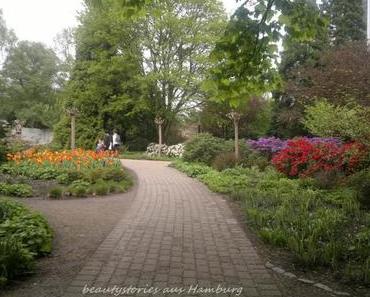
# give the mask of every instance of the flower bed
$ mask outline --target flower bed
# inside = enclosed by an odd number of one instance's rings
[[[89,195],[101,195],[111,193],[126,191],[132,182],[128,175],[123,169],[120,162],[116,157],[117,153],[108,151],[100,152],[79,149],[70,151],[55,151],[31,149],[13,154],[8,154],[8,162],[0,167],[1,172],[10,176],[19,176],[35,180],[56,180],[62,187],[50,189],[49,196],[55,198],[55,193],[62,191],[63,194],[58,196],[74,196],[83,197]]]

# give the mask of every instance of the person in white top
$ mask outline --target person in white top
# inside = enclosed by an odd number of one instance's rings
[[[112,136],[113,140],[112,142],[113,148],[112,146],[113,150],[118,150],[121,144],[121,139],[119,135],[115,129],[113,132],[113,138]]]

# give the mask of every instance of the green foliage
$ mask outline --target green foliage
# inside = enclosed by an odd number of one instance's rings
[[[261,170],[265,170],[270,164],[268,158],[260,153],[253,151],[249,151],[248,153],[244,154],[244,155],[239,162],[240,166],[248,168],[255,167],[259,168]]]
[[[182,158],[186,161],[201,162],[210,165],[214,159],[217,155],[223,152],[232,151],[233,146],[228,144],[222,139],[214,137],[210,134],[206,133],[201,133],[196,135],[185,144],[185,150]]]
[[[73,196],[80,197],[86,197],[87,195],[90,184],[87,182],[83,180],[74,180],[68,188],[69,193]]]
[[[104,180],[110,180],[118,182],[123,180],[125,179],[127,175],[125,171],[122,168],[118,167],[109,167],[103,169],[101,177]]]
[[[14,184],[0,183],[0,195],[7,196],[24,197],[28,197],[32,196],[32,187],[26,184]]]
[[[196,177],[200,176],[209,172],[212,168],[203,164],[191,163],[190,163],[177,160],[176,161],[171,163],[171,167],[172,167],[176,168],[190,177]]]
[[[276,24],[273,20],[269,25],[264,24],[260,26],[260,21],[251,17],[254,13],[245,6],[239,8],[233,15],[221,39],[217,42],[214,50],[211,55],[214,65],[210,70],[210,74],[209,78],[203,85],[205,90],[209,93],[211,97],[220,102],[227,102],[233,108],[238,108],[242,107],[254,96],[258,96],[270,91],[277,86],[278,80],[275,72],[272,66],[272,61],[277,47],[270,42],[276,40],[279,35]]]
[[[264,135],[269,131],[271,122],[272,112],[272,105],[270,101],[263,98],[256,97],[251,99],[244,107],[239,109],[241,116],[239,123],[239,138],[257,138]],[[216,102],[208,100],[206,101],[200,114],[195,116],[200,117],[200,122],[202,130],[210,133],[215,136],[222,138],[234,138],[234,128],[233,123],[227,115],[230,111],[230,107],[227,102]]]
[[[0,168],[0,171],[4,173],[9,174],[13,176],[24,176],[29,177],[33,179],[44,179],[48,180],[57,178],[61,173],[54,168],[50,166],[38,166],[34,164],[27,162],[23,162],[18,164],[10,163],[11,162],[3,164]]]
[[[368,121],[369,110],[367,108],[355,105],[336,106],[325,101],[320,101],[312,105],[306,107],[306,115],[303,123],[312,134],[323,137],[339,137],[345,140],[357,140],[368,145],[370,142],[370,125]]]
[[[370,170],[366,169],[357,173],[352,176],[351,177],[349,184],[356,190],[358,200],[364,208],[369,209],[370,209]]]
[[[94,186],[94,193],[97,195],[107,195],[110,191],[111,185],[103,181],[98,181]]]
[[[152,140],[154,136],[154,117],[148,107],[147,97],[144,97],[146,85],[141,81],[140,54],[138,50],[137,29],[137,21],[124,18],[120,15],[120,10],[113,6],[96,7],[89,5],[81,16],[81,25],[76,31],[76,61],[71,73],[71,77],[67,84],[62,97],[62,104],[64,108],[75,107],[79,110],[79,116],[76,122],[76,145],[80,147],[93,148],[98,134],[116,129],[124,140],[131,140],[140,135]],[[63,147],[67,147],[69,143],[69,136],[70,126],[68,116],[64,116],[55,127],[55,142]]]
[[[18,241],[10,238],[0,240],[0,287],[4,286],[8,280],[12,280],[26,272],[31,271],[34,267],[34,263],[33,254],[28,250]]]
[[[49,192],[48,196],[53,199],[60,199],[63,195],[63,188],[59,187],[54,187],[50,189]]]
[[[58,60],[54,52],[40,43],[25,41],[19,41],[16,46],[11,48],[6,58],[2,69],[1,74],[8,82],[4,92],[4,96],[1,97],[0,104],[5,107],[0,114],[4,118],[11,120],[15,117],[25,121],[27,126],[40,128],[51,127],[58,118],[58,113],[55,108],[56,94],[55,87],[58,71]]]
[[[350,1],[342,0],[324,0],[323,3],[322,8],[330,20],[330,36],[333,41],[335,45],[341,45],[347,42],[352,41],[358,41],[366,39],[366,25],[364,19],[365,12],[363,5],[364,1],[360,0],[354,0]]]
[[[39,214],[31,212],[23,205],[12,200],[6,199],[0,199],[0,279],[3,285],[9,279],[14,279],[18,276],[32,269],[34,265],[34,258],[51,252],[52,236],[52,232],[45,219]]]
[[[39,256],[50,252],[52,247],[52,233],[46,221],[40,214],[23,212],[21,215],[15,216],[2,222],[0,226],[0,238],[11,238],[16,240],[22,243],[24,247],[34,254]]]

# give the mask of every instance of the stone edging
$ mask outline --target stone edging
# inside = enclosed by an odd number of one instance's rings
[[[273,265],[273,264],[269,262],[265,262],[265,267],[281,275],[292,279],[296,279],[298,281],[306,284],[311,285],[322,290],[332,293],[339,296],[351,296],[349,293],[345,292],[336,291],[326,285],[308,279],[302,278],[297,277],[295,274],[288,272],[281,268]]]

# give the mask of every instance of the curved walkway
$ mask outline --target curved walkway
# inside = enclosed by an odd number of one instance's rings
[[[130,208],[71,283],[64,296],[100,296],[97,292],[103,289],[112,289],[101,296],[150,296],[282,296],[273,279],[263,265],[250,241],[237,221],[222,196],[212,193],[202,184],[169,167],[167,162],[124,160],[123,164],[138,175],[138,186],[135,198]]]

